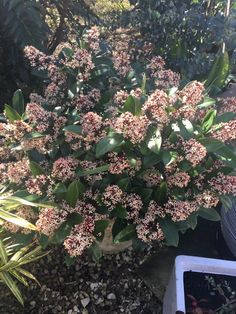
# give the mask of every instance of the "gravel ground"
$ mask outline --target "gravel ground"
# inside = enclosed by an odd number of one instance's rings
[[[102,258],[100,264],[93,263],[88,256],[84,256],[79,259],[74,266],[68,268],[64,265],[62,251],[57,248],[37,263],[30,265],[29,269],[37,278],[41,284],[41,288],[33,282],[28,289],[23,288],[22,290],[26,298],[25,307],[23,308],[16,302],[6,288],[1,285],[0,292],[0,314],[22,314],[26,313],[43,314],[53,314],[59,313],[74,314],[78,313],[87,314],[114,314],[118,313],[145,314],[161,314],[161,306],[157,299],[150,290],[136,273],[136,269],[146,258],[152,252],[141,253],[137,253],[130,249],[116,255],[108,255]]]

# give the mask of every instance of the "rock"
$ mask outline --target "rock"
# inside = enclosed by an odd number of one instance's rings
[[[104,302],[104,299],[103,298],[99,298],[96,302],[96,305],[98,305]]]
[[[89,304],[90,300],[90,299],[88,296],[87,298],[81,299],[81,303],[84,308]]]
[[[98,283],[91,283],[90,286],[91,290],[96,290],[94,289],[98,288]]]
[[[116,295],[113,293],[111,293],[107,295],[107,299],[110,300],[115,300],[116,299]]]
[[[76,305],[75,307],[74,305],[73,310],[78,313],[79,311],[79,309]]]
[[[73,312],[73,310],[71,309],[66,313],[68,314],[72,314]]]

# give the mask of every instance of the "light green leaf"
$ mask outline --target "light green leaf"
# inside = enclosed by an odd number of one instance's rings
[[[23,305],[24,305],[24,301],[20,291],[15,282],[12,278],[8,273],[3,272],[1,273],[0,274],[0,278],[4,283],[8,287],[19,302]]]
[[[161,134],[159,129],[156,129],[152,134],[150,138],[147,141],[147,145],[149,149],[153,152],[157,154],[160,152],[161,145],[162,143],[162,139]]]
[[[31,172],[34,176],[35,176],[39,175],[44,174],[44,169],[37,163],[33,161],[30,161],[30,166],[29,164]]]
[[[36,226],[35,226],[26,220],[14,214],[8,212],[2,209],[0,209],[0,218],[1,218],[11,223],[18,225],[18,226],[32,230],[37,230]]]
[[[5,104],[5,108],[4,112],[7,118],[10,122],[12,122],[16,120],[21,120],[21,116],[11,107],[9,105]]]

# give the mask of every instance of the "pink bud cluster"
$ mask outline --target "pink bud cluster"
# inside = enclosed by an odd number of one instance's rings
[[[209,184],[211,187],[213,191],[215,191],[221,195],[225,195],[230,194],[236,196],[236,177],[235,175],[229,176],[231,175],[224,175],[223,173],[219,173],[216,177],[212,178],[209,182]]]
[[[122,133],[125,139],[126,139],[130,140],[132,144],[136,144],[142,142],[144,139],[146,135],[149,124],[149,120],[144,116],[135,116],[131,113],[130,112],[126,112],[122,114],[114,121],[113,128],[117,133]]]
[[[143,108],[143,112],[146,114],[149,119],[157,122],[163,124],[167,124],[169,121],[168,113],[167,113],[166,109],[169,104],[169,98],[167,94],[162,90],[157,89],[156,91],[149,96],[148,101],[144,104]]]
[[[64,244],[65,248],[70,256],[80,256],[84,251],[87,248],[91,245],[95,238],[93,235],[94,227],[95,227],[94,220],[91,218],[87,217],[82,223],[77,225],[73,228],[71,234],[65,239]]]
[[[213,138],[217,139],[223,142],[230,142],[236,139],[236,120],[231,120],[231,121],[223,123],[222,123],[216,127],[218,128],[212,130],[211,134]]]
[[[51,174],[52,177],[63,182],[65,182],[74,178],[75,178],[76,174],[75,171],[78,166],[78,160],[74,158],[69,156],[70,157],[62,157],[56,160],[53,164],[53,166]]]
[[[207,155],[207,151],[205,147],[196,140],[195,139],[191,139],[183,143],[183,148],[186,155],[185,156],[186,159],[191,162],[194,167],[198,165],[206,156]]]

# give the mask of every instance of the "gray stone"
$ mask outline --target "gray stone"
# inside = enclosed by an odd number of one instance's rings
[[[84,308],[89,304],[90,300],[90,299],[88,296],[87,298],[81,299],[81,303]]]
[[[115,300],[116,298],[115,294],[113,293],[111,293],[107,295],[107,299],[110,300]]]

